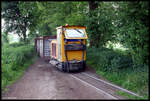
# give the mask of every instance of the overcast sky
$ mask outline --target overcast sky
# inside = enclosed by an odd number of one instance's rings
[[[1,23],[2,33],[3,31],[4,21],[5,20],[1,19]]]
[[[11,42],[18,42],[19,38],[20,37],[16,34],[10,33],[9,31],[9,36],[13,36],[12,37],[10,41]],[[1,30],[3,33],[4,29],[4,23],[5,23],[4,19],[1,19],[1,26],[2,30]]]

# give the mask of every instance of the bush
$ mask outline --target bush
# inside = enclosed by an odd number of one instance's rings
[[[19,76],[21,71],[22,73],[25,68],[24,65],[25,64],[32,59],[33,56],[35,55],[34,48],[32,45],[26,45],[22,43],[16,43],[8,45],[3,45],[2,48],[2,88],[3,88],[11,82],[15,80],[18,76],[18,74]]]
[[[24,42],[16,43],[18,42],[9,44],[9,46],[16,47],[22,46],[26,44]]]
[[[117,52],[112,50],[112,49],[103,48],[104,47],[100,48],[92,48],[87,50],[87,62],[89,61],[93,61],[89,63],[96,64],[97,64],[96,68],[101,70],[104,71],[115,71],[119,69],[125,68],[129,68],[132,67],[133,63],[133,62],[130,56],[128,55],[122,54],[122,52],[118,51]]]
[[[114,50],[101,47],[102,48],[87,48],[87,64],[93,67],[96,71],[99,74],[106,79],[107,79],[118,85],[123,87],[124,88],[132,91],[137,93],[138,94],[144,96],[147,100],[148,96],[148,87],[149,83],[148,82],[149,68],[148,64],[135,64],[135,62],[133,62],[131,56],[128,51],[124,51],[116,50],[114,52]]]

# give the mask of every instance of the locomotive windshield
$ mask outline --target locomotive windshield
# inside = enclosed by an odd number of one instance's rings
[[[86,36],[85,29],[80,29],[75,28],[71,29],[65,29],[65,33],[66,31],[65,36],[68,38],[86,38]]]

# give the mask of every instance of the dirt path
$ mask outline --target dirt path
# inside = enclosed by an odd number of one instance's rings
[[[61,72],[52,66],[48,63],[44,62],[41,58],[38,58],[33,65],[32,65],[26,70],[24,74],[18,81],[11,85],[8,89],[8,93],[2,94],[2,99],[112,99],[100,93],[99,92],[91,87],[88,86],[78,80],[75,79],[68,75],[70,75],[71,74]]]

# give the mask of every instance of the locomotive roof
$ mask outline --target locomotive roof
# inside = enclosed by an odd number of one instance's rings
[[[68,28],[73,27],[82,28],[86,28],[86,26],[74,25],[69,25],[67,26],[61,26],[56,28],[56,29],[63,28]]]

